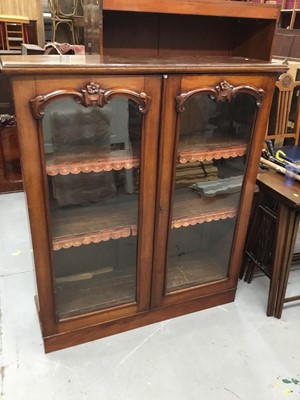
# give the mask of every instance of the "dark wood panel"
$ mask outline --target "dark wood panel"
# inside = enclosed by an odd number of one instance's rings
[[[179,55],[210,55],[227,56],[231,55],[249,57],[265,60],[269,60],[275,28],[275,21],[267,20],[254,21],[246,18],[239,21],[230,17],[211,17],[200,15],[183,15],[108,11],[104,11],[104,54],[111,55],[153,56],[158,54],[162,56]],[[263,39],[264,46],[259,45]]]
[[[159,44],[158,44],[160,56],[167,56],[179,54],[196,55],[222,55],[227,56],[232,54],[232,34],[234,21],[230,18],[223,18],[187,15],[161,15],[159,19],[160,23]]]
[[[7,75],[0,74],[0,116],[2,114],[0,126],[0,193],[6,193],[20,191],[23,189],[22,180],[20,160],[20,152],[19,148],[17,127],[14,123],[14,105],[10,79]]]
[[[274,43],[272,52],[274,56],[278,56],[289,57],[290,55],[291,49],[293,45],[294,39],[294,35],[287,34],[281,30],[280,31],[280,32],[277,32],[274,39]]]
[[[106,11],[104,14],[104,23],[103,30],[105,32],[103,36],[104,54],[122,56],[122,55],[131,56],[154,56],[158,54],[159,17],[155,14],[140,13],[114,12]]]
[[[16,125],[2,128],[0,128],[0,193],[7,193],[12,192],[19,191],[23,190],[22,177],[20,161],[20,154],[17,133],[17,128]]]
[[[296,35],[295,37],[294,35],[294,40],[293,40],[289,55],[291,58],[295,58],[299,59],[300,57],[300,35]]]
[[[37,25],[36,21],[34,20],[30,20],[28,25],[27,23],[26,26],[26,31],[27,39],[27,43],[34,44],[38,44]]]
[[[0,114],[8,114],[13,115],[14,113],[14,108],[12,92],[11,87],[10,79],[7,75],[1,74],[0,75]]]
[[[276,21],[260,20],[255,23],[249,19],[241,19],[239,22],[238,27],[233,34],[234,46],[234,50],[232,54],[235,56],[242,56],[257,59],[270,60],[272,56],[272,49],[274,34],[276,27]]]

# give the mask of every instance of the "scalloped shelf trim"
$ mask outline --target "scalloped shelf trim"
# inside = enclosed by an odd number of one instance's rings
[[[78,161],[66,163],[58,163],[50,161],[47,162],[46,169],[47,175],[51,176],[62,175],[97,172],[105,172],[114,170],[129,169],[135,168],[139,166],[139,157],[135,156],[129,156],[121,159],[118,158],[109,160],[102,160],[84,161],[78,162]]]
[[[179,152],[179,162],[185,164],[183,163],[199,161],[197,162],[206,161],[216,160],[218,159],[242,156],[246,154],[247,145],[239,145],[241,146],[236,146],[228,148],[228,147],[213,149],[198,150],[184,151]]]
[[[53,239],[52,246],[53,244],[53,250],[56,251],[63,249],[67,249],[71,247],[78,247],[82,245],[88,245],[93,243],[95,244],[99,243],[103,241],[107,241],[111,239],[116,240],[121,238],[125,238],[131,236],[137,236],[137,225],[132,225],[132,226],[116,228],[111,230],[107,230],[93,233],[91,234],[87,234],[77,235],[73,237],[61,238]]]
[[[187,217],[183,219],[180,219],[172,221],[172,223],[171,227],[174,228],[186,227],[191,225],[202,224],[202,223],[215,221],[222,220],[230,218],[234,218],[236,215],[236,210],[233,208],[225,211],[211,213],[204,215],[195,216]]]
[[[82,245],[88,245],[93,243],[95,244],[112,239],[115,240],[128,237],[137,235],[137,225],[132,225],[132,226],[116,228],[111,230],[107,230],[90,234],[77,235],[73,237],[53,239],[53,250],[56,251],[63,249],[67,249],[71,247],[78,247]],[[236,215],[236,211],[234,208],[224,211],[211,213],[204,215],[195,216],[187,217],[176,220],[171,223],[171,228],[175,228],[186,227],[192,225],[201,224],[205,222],[209,222],[213,221],[222,220],[229,218],[234,218]]]

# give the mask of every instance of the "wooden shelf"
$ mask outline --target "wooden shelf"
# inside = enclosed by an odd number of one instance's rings
[[[240,193],[236,193],[228,195],[223,195],[207,198],[201,197],[191,189],[180,189],[175,192],[174,206],[173,207],[172,228],[178,228],[193,225],[235,217],[238,207],[239,197]]]
[[[131,195],[124,195],[122,202],[117,202],[117,199],[110,204],[98,205],[69,207],[57,209],[53,209],[51,212],[52,230],[53,250],[59,250],[63,248],[76,247],[93,243],[98,243],[112,239],[118,239],[137,234],[137,224],[138,206],[137,195]]]
[[[105,309],[124,304],[133,303],[136,301],[135,295],[136,279],[134,269],[131,270],[127,269],[119,271],[112,271],[100,274],[91,274],[91,279],[80,279],[76,281],[70,281],[68,282],[66,278],[63,282],[56,282],[57,304],[57,311],[59,319],[67,318],[76,315],[101,309]],[[79,295],[85,291],[89,294],[85,296]]]
[[[178,156],[178,162],[183,163],[199,161],[208,161],[215,160],[223,158],[236,157],[245,155],[247,150],[247,146],[244,142],[232,141],[231,143],[227,142],[221,143],[222,142],[206,143],[200,144],[192,140],[187,143],[181,142],[179,143]]]
[[[170,292],[199,285],[202,285],[206,283],[218,281],[226,279],[227,269],[227,264],[224,268],[224,263],[218,263],[214,257],[214,259],[207,257],[206,252],[199,252],[193,256],[193,261],[188,256],[184,260],[184,256],[179,259],[172,258],[169,260],[168,271],[168,292]]]
[[[93,243],[98,243],[112,239],[118,239],[136,235],[137,233],[137,227],[138,203],[137,196],[128,195],[130,199],[121,203],[114,202],[110,204],[53,209],[51,213],[52,229],[53,250],[67,249],[73,246],[77,247],[83,245],[87,245]],[[239,194],[224,195],[213,198],[202,198],[190,189],[181,189],[176,191],[174,205],[172,228],[178,228],[213,221],[235,217],[238,204]]]
[[[54,176],[59,174],[63,175],[84,173],[97,172],[126,169],[131,169],[139,166],[139,157],[130,150],[95,150],[91,149],[87,151],[77,152],[60,153],[47,155],[46,160],[46,173],[50,176]]]
[[[131,150],[117,150],[113,151],[107,150],[90,150],[88,151],[83,151],[79,154],[74,152],[52,154],[46,156],[46,172],[49,176],[74,174],[94,172],[98,172],[124,169],[131,169],[139,166],[139,157]],[[183,163],[198,161],[209,161],[223,158],[236,157],[245,155],[247,148],[246,144],[237,142],[223,144],[217,143],[209,143],[201,144],[191,141],[188,143],[179,143],[179,151],[178,162]]]

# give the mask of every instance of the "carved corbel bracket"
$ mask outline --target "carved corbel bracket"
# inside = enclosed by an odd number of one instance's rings
[[[102,89],[98,83],[90,82],[87,86],[79,91],[71,89],[65,89],[54,91],[44,95],[39,95],[29,101],[32,111],[33,116],[37,119],[42,119],[45,113],[45,107],[50,103],[62,97],[73,97],[76,102],[83,105],[84,107],[95,106],[102,107],[109,102],[112,98],[117,97],[129,98],[138,104],[139,112],[145,114],[148,110],[151,98],[143,92],[138,93],[127,89],[119,88],[115,88],[108,90]]]
[[[198,94],[208,95],[210,98],[216,102],[223,102],[227,101],[230,102],[234,98],[240,93],[245,93],[254,96],[256,99],[256,103],[257,107],[260,107],[264,98],[265,94],[264,89],[259,89],[246,85],[239,86],[235,87],[224,80],[214,87],[206,87],[197,89],[187,92],[185,92],[176,97],[176,107],[178,112],[183,112],[185,109],[185,102],[191,97]]]

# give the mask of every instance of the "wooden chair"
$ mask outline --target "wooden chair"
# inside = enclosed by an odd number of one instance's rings
[[[296,81],[290,73],[284,73],[279,78],[276,84],[270,115],[266,138],[267,139],[271,139],[274,143],[274,147],[280,147],[287,144],[298,145],[299,143],[300,120],[299,116],[300,108],[299,94],[300,86],[300,81]]]
[[[77,0],[48,0],[49,8],[51,14],[52,28],[52,41],[55,42],[57,41],[57,30],[60,25],[67,25],[69,29],[71,35],[72,43],[76,45],[76,37],[75,33],[74,20],[73,18],[77,11]]]

